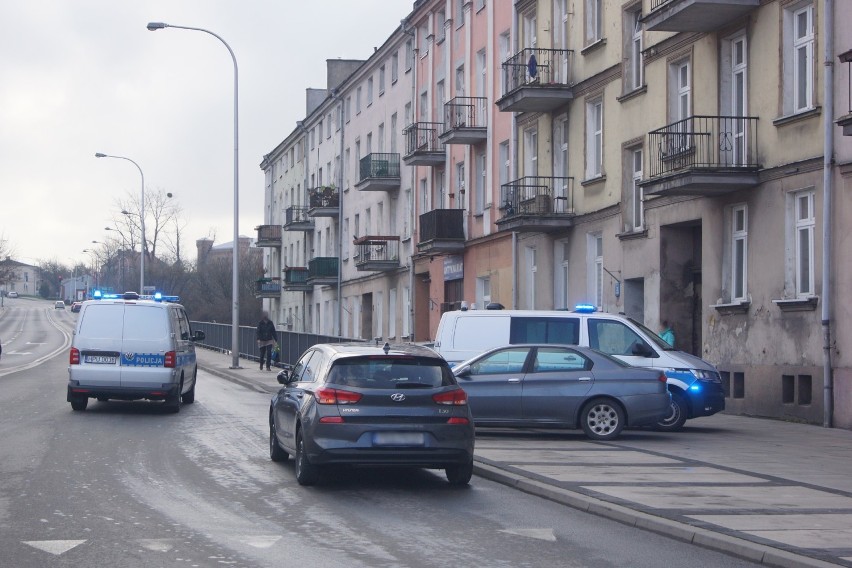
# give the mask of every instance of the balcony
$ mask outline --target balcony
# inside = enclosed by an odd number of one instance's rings
[[[308,192],[308,208],[307,215],[312,218],[323,217],[339,217],[339,192],[337,188],[333,186],[323,186],[310,189]]]
[[[308,267],[288,267],[284,269],[284,280],[283,289],[286,291],[296,291],[300,292],[311,291],[314,287],[308,283]]]
[[[283,227],[284,231],[314,231],[314,222],[312,218],[308,216],[309,207],[299,206],[290,206],[285,211],[285,223]]]
[[[562,230],[572,225],[575,214],[573,198],[573,177],[553,177],[527,176],[502,186],[502,204],[500,208],[504,216],[496,222],[500,230],[524,232],[548,232]]]
[[[279,278],[261,278],[256,281],[255,298],[279,298],[281,293],[281,283]]]
[[[354,187],[360,191],[387,191],[399,189],[400,185],[400,155],[396,153],[372,153],[360,160],[359,181]]]
[[[486,140],[487,134],[488,102],[485,97],[457,97],[444,104],[444,123],[445,129],[440,138],[445,144],[477,144]]]
[[[420,215],[419,220],[419,240],[417,247],[420,252],[427,253],[457,253],[463,251],[465,244],[465,237],[463,219],[464,209],[437,209]]]
[[[256,227],[257,237],[255,245],[258,247],[263,247],[280,248],[282,245],[282,227],[279,225],[262,225]]]
[[[355,252],[355,266],[358,271],[387,271],[397,269],[400,265],[399,250],[400,236],[366,236],[357,238],[353,242],[357,248]]]
[[[338,281],[338,273],[339,259],[336,257],[315,257],[308,262],[308,273],[307,282],[313,285],[332,285],[336,286]]]
[[[573,88],[569,81],[572,50],[525,48],[502,64],[504,90],[504,94],[496,103],[501,112],[550,112],[565,104],[573,98]]]
[[[443,123],[423,122],[417,122],[406,127],[403,132],[406,140],[406,153],[403,158],[405,165],[413,165],[432,166],[444,164],[446,155],[444,143],[439,139],[444,127]]]
[[[712,32],[742,17],[760,5],[760,0],[651,0],[651,12],[642,19],[647,30],[652,31],[687,32]]]
[[[757,117],[703,116],[693,116],[649,133],[649,178],[640,183],[647,195],[691,195],[712,197],[755,186],[759,180]]]

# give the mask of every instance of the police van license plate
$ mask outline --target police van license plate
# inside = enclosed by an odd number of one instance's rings
[[[95,364],[109,364],[114,365],[117,360],[117,356],[107,355],[84,355],[84,363]]]
[[[425,442],[424,434],[416,432],[376,432],[373,436],[373,443],[377,446],[423,446]]]

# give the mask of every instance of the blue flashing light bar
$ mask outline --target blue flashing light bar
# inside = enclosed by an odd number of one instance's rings
[[[596,306],[589,304],[576,304],[574,311],[578,313],[595,313],[597,310]]]

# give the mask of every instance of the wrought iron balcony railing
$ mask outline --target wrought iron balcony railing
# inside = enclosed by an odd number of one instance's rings
[[[308,280],[325,279],[336,279],[338,275],[338,269],[339,261],[338,257],[316,257],[308,261]]]
[[[362,181],[373,178],[400,178],[400,155],[397,153],[371,153],[360,160],[360,180]]]
[[[313,219],[308,215],[309,207],[301,206],[290,206],[285,211],[285,227],[291,225],[313,225]]]
[[[649,175],[651,179],[685,170],[726,171],[759,169],[758,158],[757,117],[713,116],[696,115],[674,123],[649,133]]]
[[[483,97],[456,97],[444,104],[444,125],[447,130],[453,129],[476,128],[487,128],[488,124],[488,109],[487,98]]]
[[[558,177],[526,176],[502,186],[502,208],[504,217],[510,217],[518,215],[532,215],[536,216],[551,215],[574,215],[573,186],[573,177]]]
[[[285,286],[294,286],[307,284],[308,274],[308,269],[305,267],[288,267],[284,269],[284,280]]]
[[[419,152],[444,152],[444,144],[439,140],[439,136],[443,133],[444,124],[435,122],[416,122],[406,127],[403,132],[406,140],[406,157]]]
[[[568,85],[570,73],[570,60],[574,50],[553,49],[525,48],[505,61],[502,65],[504,77],[504,95],[524,86],[543,86]]]
[[[459,240],[463,241],[465,238],[463,222],[464,209],[437,209],[421,214],[419,218],[419,229],[420,241],[424,242],[438,240]]]

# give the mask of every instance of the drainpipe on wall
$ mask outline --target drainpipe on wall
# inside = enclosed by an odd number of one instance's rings
[[[309,175],[309,157],[308,134],[307,130],[304,125],[303,121],[298,121],[297,124],[303,136],[303,148],[302,153],[304,178],[303,181],[303,193],[307,196]],[[303,291],[302,296],[302,331],[306,333],[307,315],[307,295]],[[307,236],[304,237],[303,244],[303,257],[307,266],[308,261],[307,257],[308,253]],[[301,201],[302,197],[297,195],[297,199]]]
[[[517,113],[512,112],[512,135],[510,139],[510,150],[511,162],[510,181],[517,180],[518,142],[518,134]],[[512,309],[517,309],[518,301],[518,283],[517,256],[518,236],[516,231],[512,231]],[[513,15],[511,31],[511,38],[514,45],[514,52],[518,53],[518,16],[517,5],[513,9]]]
[[[831,273],[832,215],[832,183],[834,144],[834,65],[833,61],[834,43],[834,0],[825,0],[824,89],[825,93],[824,136],[823,185],[823,209],[822,260],[821,319],[823,338],[824,415],[823,426],[830,429],[833,425],[833,378],[831,352],[831,327],[830,323],[831,309]]]
[[[414,342],[416,338],[415,280],[414,255],[414,235],[416,203],[417,171],[417,166],[410,166],[411,176],[410,200],[409,239],[411,250],[409,257],[409,279],[408,312],[403,315],[408,319],[409,342]],[[413,30],[408,28],[407,22],[404,18],[401,22],[401,30],[403,34],[409,36],[412,42],[412,59],[411,117],[412,123],[417,121],[416,95],[417,83],[417,56],[415,51],[417,39]]]
[[[340,127],[339,167],[337,184],[338,192],[338,221],[337,225],[338,253],[337,294],[337,326],[336,324],[337,337],[342,337],[342,259],[343,237],[342,225],[343,221],[343,190],[344,172],[346,165],[344,157],[345,124],[344,115],[345,111],[344,102],[339,95],[337,89],[331,89],[331,98],[340,105],[340,112],[338,116]]]

